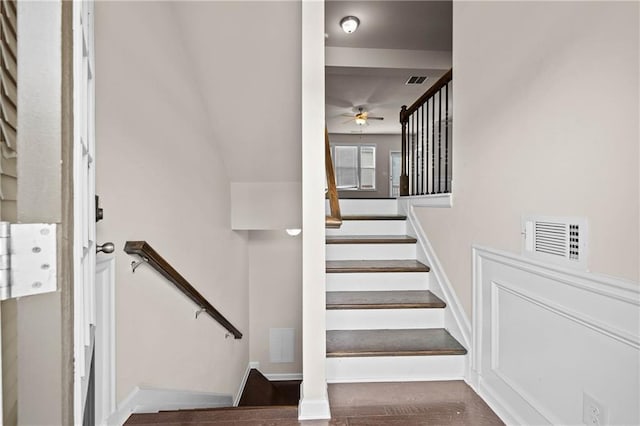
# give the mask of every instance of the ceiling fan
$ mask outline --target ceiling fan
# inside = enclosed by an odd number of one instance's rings
[[[368,112],[363,109],[363,107],[359,107],[355,114],[342,114],[342,116],[351,117],[351,118],[343,123],[344,124],[354,121],[357,125],[362,126],[366,125],[368,120],[383,120],[385,117],[370,116]]]

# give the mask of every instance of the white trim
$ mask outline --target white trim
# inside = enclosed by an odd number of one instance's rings
[[[129,395],[118,405],[118,409],[113,415],[109,417],[108,425],[115,425],[119,426],[123,425],[130,415],[134,413],[153,413],[162,410],[197,409],[224,407],[228,407],[232,405],[232,396],[227,394],[222,394],[203,392],[158,389],[135,387]]]
[[[270,381],[288,381],[301,380],[304,378],[303,377],[302,373],[282,373],[266,374],[262,374]]]
[[[486,247],[479,245],[472,245],[472,256],[489,259],[544,277],[553,279],[572,286],[597,294],[640,306],[640,287],[637,283],[627,280],[600,274],[582,271],[532,259],[510,252]],[[474,275],[474,279],[479,278]]]
[[[325,397],[322,399],[305,399],[302,395],[298,407],[298,420],[313,420],[330,419],[331,417],[329,401],[325,390]],[[303,388],[301,384],[301,395]]]
[[[259,370],[259,362],[249,362],[245,371],[242,378],[237,391],[233,400],[233,407],[237,407],[241,398],[243,392],[251,369]]]
[[[453,197],[451,193],[445,194],[422,195],[412,196],[403,196],[398,198],[399,203],[407,203],[412,207],[423,207],[446,208],[451,208],[453,205]]]
[[[445,328],[471,353],[472,344],[471,335],[471,323],[446,274],[415,213],[414,207],[416,204],[408,197],[402,197],[399,201],[399,210],[407,216],[407,233],[415,236],[418,241],[417,252],[418,260],[422,261],[430,267],[430,279],[429,284],[430,290],[443,299],[447,305],[445,312]]]
[[[100,406],[105,417],[101,419],[96,419],[98,425],[106,424],[108,417],[116,411],[116,326],[115,303],[115,269],[116,265],[115,256],[106,256],[99,259],[96,263],[96,278],[106,273],[104,282],[97,283],[96,294],[99,304],[96,314],[97,327],[96,333],[104,332],[100,339],[96,338],[95,345],[96,369],[95,373],[96,387],[96,414]],[[102,371],[99,370],[98,357],[103,360]],[[101,374],[102,379],[98,380]],[[97,392],[99,387],[101,391]]]
[[[492,389],[479,379],[477,373],[471,371],[471,380],[465,380],[468,385],[472,388],[506,425],[522,425],[526,424],[526,421],[508,408],[508,406]]]
[[[399,154],[401,158],[402,151],[398,150],[390,150],[389,153],[389,184],[388,182],[389,188],[389,197],[393,197],[393,173],[392,175],[393,169],[393,155],[395,154]],[[398,189],[398,194],[399,192],[399,187]]]

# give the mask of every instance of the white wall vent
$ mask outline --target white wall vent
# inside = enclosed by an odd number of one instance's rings
[[[527,216],[523,218],[524,255],[562,265],[587,270],[587,225],[586,218],[570,217]]]

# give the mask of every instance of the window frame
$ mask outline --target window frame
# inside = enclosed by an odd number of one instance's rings
[[[378,192],[377,181],[377,144],[373,143],[358,144],[348,143],[333,143],[331,146],[331,151],[332,159],[334,163],[336,171],[335,175],[338,191]],[[342,147],[357,148],[356,175],[356,187],[341,187],[338,182],[337,161],[336,149]],[[362,148],[370,148],[373,152],[373,167],[368,166],[364,167],[362,165]],[[367,187],[363,188],[362,181],[362,169],[373,170],[373,187]]]

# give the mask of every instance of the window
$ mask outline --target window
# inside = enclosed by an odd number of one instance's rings
[[[375,145],[335,145],[333,148],[333,156],[336,178],[336,185],[338,190],[376,190],[376,149]]]

